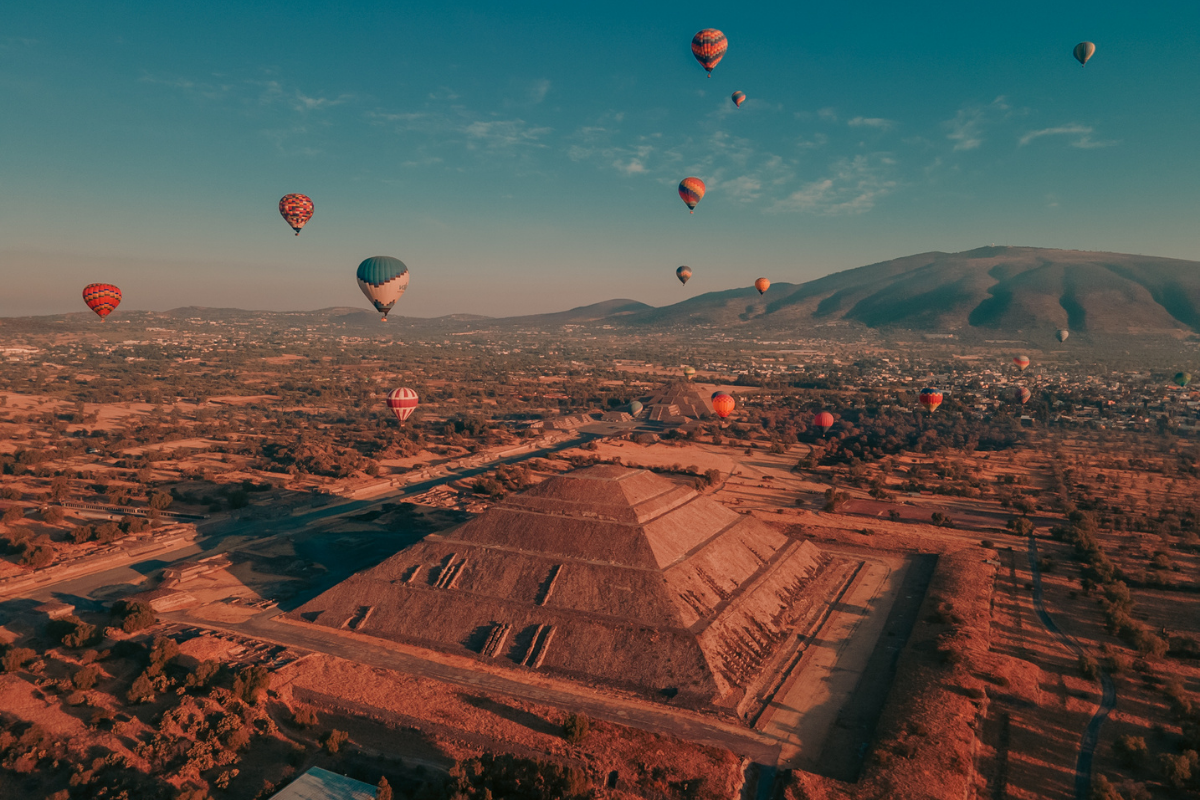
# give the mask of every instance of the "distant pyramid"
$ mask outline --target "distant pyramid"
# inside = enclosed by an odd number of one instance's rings
[[[699,703],[715,703],[750,684],[797,617],[819,601],[804,595],[831,560],[810,543],[788,538],[754,517],[736,514],[690,487],[646,471],[603,464],[553,478],[498,505],[445,536],[433,535],[373,568],[357,574],[296,610],[292,616],[326,626],[481,657],[502,665],[540,669],[582,680],[593,680]]]
[[[681,380],[668,383],[657,392],[644,401],[644,406],[649,410],[648,417],[651,421],[678,424],[682,424],[714,414],[711,400],[695,384]]]

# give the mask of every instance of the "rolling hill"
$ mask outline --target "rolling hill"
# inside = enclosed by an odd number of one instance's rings
[[[632,325],[668,325],[677,324],[750,325],[771,330],[842,321],[871,327],[943,332],[978,330],[1008,331],[1065,327],[1078,332],[1118,334],[1156,334],[1200,331],[1200,263],[1155,257],[1023,247],[988,247],[957,253],[932,252],[909,256],[836,273],[799,285],[777,283],[761,298],[752,287],[704,294],[673,305],[626,314],[620,322]]]

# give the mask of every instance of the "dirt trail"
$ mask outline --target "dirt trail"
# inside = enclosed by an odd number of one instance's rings
[[[1086,727],[1080,742],[1075,770],[1075,787],[1077,800],[1087,800],[1091,797],[1092,775],[1092,765],[1101,727],[1116,704],[1115,686],[1108,672],[1101,667],[1100,676],[1102,688],[1102,697],[1100,705]],[[1058,638],[1062,644],[1081,658],[1086,654],[1081,646],[1059,628],[1050,616],[1044,605],[1040,571],[1038,566],[1039,558],[1036,539],[1030,535],[1028,542],[1028,556],[1034,584],[1033,601],[1035,610],[1044,627]]]

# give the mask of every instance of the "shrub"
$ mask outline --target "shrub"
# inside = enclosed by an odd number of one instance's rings
[[[393,796],[392,788],[390,786],[386,778],[381,776],[380,780],[376,787],[375,800],[392,800]]]
[[[1200,757],[1195,750],[1187,750],[1182,755],[1164,754],[1160,755],[1160,765],[1164,781],[1171,787],[1177,789],[1187,788],[1192,782]]]
[[[128,704],[133,705],[153,701],[155,697],[154,685],[150,677],[143,671],[135,680],[126,694],[126,700]]]
[[[587,716],[576,713],[570,713],[565,720],[563,724],[563,736],[571,745],[579,745],[585,740],[590,730],[590,720]]]
[[[315,727],[319,722],[318,718],[313,708],[308,706],[298,706],[293,713],[293,722],[297,727],[304,728]]]
[[[349,737],[347,732],[336,729],[332,729],[326,736],[324,740],[323,745],[328,753],[333,755],[338,753],[342,745],[346,743]]]
[[[158,622],[149,604],[141,601],[123,601],[114,607],[114,612],[122,618],[121,629],[127,633],[132,633],[152,626]]]
[[[5,672],[14,672],[24,667],[28,662],[33,660],[37,655],[35,651],[29,648],[21,647],[15,647],[9,649],[0,660],[0,666],[2,666]]]
[[[261,665],[253,665],[240,673],[235,680],[232,688],[236,697],[251,705],[257,704],[259,697],[269,687],[270,677],[266,668]]]
[[[1143,766],[1148,758],[1148,748],[1144,738],[1130,735],[1122,735],[1113,743],[1113,750],[1119,761],[1128,769],[1135,770]]]
[[[1099,676],[1099,668],[1097,662],[1092,657],[1085,655],[1080,655],[1078,662],[1078,668],[1081,675],[1090,680],[1096,680]]]
[[[90,689],[94,687],[100,675],[99,669],[93,666],[84,666],[77,670],[72,676],[72,683],[77,689],[84,690]]]
[[[32,547],[27,547],[22,555],[22,563],[34,570],[45,568],[53,562],[55,553],[54,548],[48,545],[43,544],[39,544]]]

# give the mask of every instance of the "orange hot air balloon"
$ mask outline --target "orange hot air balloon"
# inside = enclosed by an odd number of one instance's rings
[[[114,285],[103,283],[92,283],[83,288],[83,298],[87,306],[99,316],[102,321],[119,305],[122,297],[121,290]]]
[[[723,392],[718,392],[712,399],[713,408],[718,417],[725,419],[732,413],[736,405],[733,397],[728,394]]]
[[[740,91],[736,91],[731,95],[731,99],[735,106],[739,108],[745,100],[746,96],[744,92]]]
[[[1020,371],[1024,371],[1031,363],[1029,357],[1021,355],[1014,358],[1013,362]]]
[[[833,425],[835,421],[833,415],[829,412],[823,411],[814,416],[814,425],[822,428],[824,433],[827,433],[828,431]]]
[[[761,295],[765,293],[770,286],[770,281],[765,278],[758,278],[754,284],[755,287]]]
[[[932,413],[940,406],[943,400],[943,396],[940,391],[929,386],[921,391],[918,398],[919,403]]]
[[[728,47],[728,43],[724,34],[716,29],[704,29],[694,35],[691,46],[693,54],[696,59],[706,71],[709,78],[713,69],[722,59]]]
[[[693,213],[696,206],[704,197],[706,190],[704,182],[698,178],[694,177],[687,177],[680,182],[678,191],[681,198]]]
[[[284,196],[279,203],[279,210],[281,215],[298,236],[301,230],[313,216],[314,208],[313,200],[302,194],[292,193]]]

